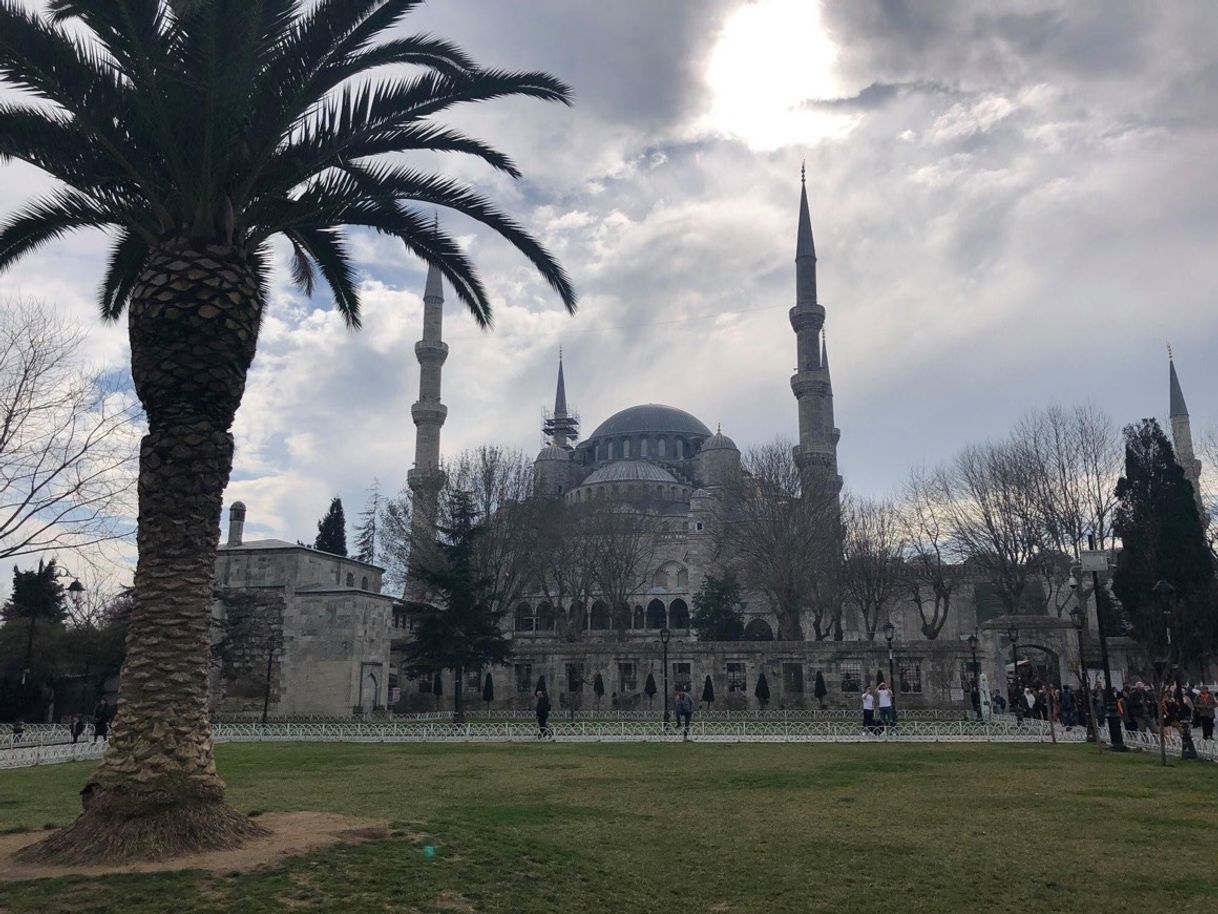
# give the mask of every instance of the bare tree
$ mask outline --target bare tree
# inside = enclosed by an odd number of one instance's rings
[[[1036,564],[1043,540],[1042,521],[1032,471],[1020,450],[1008,443],[990,443],[965,447],[941,476],[946,487],[946,517],[956,549],[984,573],[1008,613],[1019,613],[1031,585],[1037,580]]]
[[[841,611],[839,572],[841,560],[840,498],[834,480],[817,476],[817,483],[806,487],[789,443],[780,440],[748,451],[743,461],[746,473],[724,492],[724,502],[714,530],[723,555],[736,567],[747,586],[764,593],[779,622],[779,640],[803,640],[802,619],[806,611],[812,620],[817,641],[840,631]]]
[[[881,618],[898,591],[905,575],[903,556],[905,545],[902,525],[894,503],[885,499],[850,497],[843,501],[843,562],[842,584],[845,595],[859,611],[867,638],[874,640]]]
[[[407,584],[412,532],[411,527],[412,508],[410,490],[404,487],[394,496],[382,499],[378,528],[377,559],[385,567],[384,580],[386,588],[392,588],[394,592],[403,592]]]
[[[645,587],[656,552],[663,521],[659,516],[638,505],[607,501],[595,504],[584,517],[581,525],[592,565],[592,576],[597,591],[609,605],[611,624],[619,634],[630,626],[630,597]]]
[[[936,639],[944,626],[951,608],[953,595],[960,579],[960,556],[950,532],[948,504],[949,488],[944,472],[928,472],[919,468],[911,474],[905,486],[901,503],[900,516],[907,563],[904,581],[908,594],[919,612],[922,634],[929,640]]]
[[[559,637],[567,641],[578,641],[587,627],[587,609],[596,585],[596,538],[589,533],[589,506],[567,503],[557,500],[546,499],[534,501],[532,519],[536,527],[536,547],[533,557],[539,588],[555,612]]]
[[[107,387],[101,376],[82,369],[79,359],[83,334],[64,325],[41,305],[11,301],[0,307],[0,558],[34,554],[57,548],[81,549],[128,536],[133,532],[131,501],[138,444],[137,409],[129,398]]]

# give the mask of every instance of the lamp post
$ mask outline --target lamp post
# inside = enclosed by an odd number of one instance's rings
[[[669,696],[669,685],[668,674],[669,670],[668,657],[668,645],[671,638],[671,630],[667,627],[660,629],[660,639],[662,644],[663,656],[663,679],[664,701],[664,715],[663,720],[666,728],[670,721]]]
[[[1019,634],[1017,626],[1013,623],[1008,628],[1008,636],[1011,642],[1012,652],[1012,668],[1013,686],[1009,688],[1009,693],[1018,724],[1022,722],[1024,709],[1023,698],[1019,688],[1020,679],[1019,679],[1017,647]]]
[[[1178,694],[1180,687],[1181,650],[1173,644],[1172,627],[1176,590],[1172,584],[1165,580],[1161,580],[1154,586],[1153,591],[1161,606],[1164,618],[1167,652],[1167,661],[1172,673],[1172,682]],[[1191,734],[1191,720],[1187,719],[1182,712],[1180,729],[1182,745],[1181,760],[1196,759],[1197,755]],[[1160,720],[1160,742],[1165,752],[1165,742],[1163,728],[1165,722]],[[1181,701],[1181,712],[1185,708]]]
[[[979,690],[979,669],[977,660],[976,651],[978,644],[978,639],[975,633],[971,633],[967,640],[970,649],[972,660],[971,673],[972,671],[972,680],[970,694],[970,701],[973,701],[973,696],[976,695],[976,701],[974,706],[974,710],[978,720],[982,720],[981,707],[981,698]]]
[[[1101,658],[1105,681],[1105,709],[1110,739],[1110,750],[1116,752],[1126,752],[1129,748],[1124,744],[1121,719],[1118,713],[1112,680],[1106,633],[1106,621],[1100,596],[1100,586],[1098,570],[1092,564],[1093,593],[1095,597],[1097,613],[1097,626],[1101,652]],[[1095,555],[1095,537],[1093,533],[1088,535],[1088,552]]]
[[[883,629],[888,648],[889,680],[889,687],[892,694],[892,700],[893,702],[891,712],[894,725],[896,721],[896,686],[894,670],[894,663],[893,642],[895,635],[895,626],[889,621],[884,624]]]
[[[1076,630],[1079,656],[1079,677],[1087,702],[1087,732],[1086,741],[1091,742],[1097,742],[1097,736],[1095,725],[1095,711],[1089,679],[1086,670],[1083,635],[1086,627],[1086,613],[1078,596],[1078,579],[1072,574],[1069,581],[1069,585],[1075,597],[1075,605],[1070,611],[1070,615]]]
[[[37,618],[40,606],[30,607],[30,622],[27,637],[27,643],[21,683],[23,687],[27,682],[30,673],[32,658],[32,652]],[[85,589],[77,577],[72,583],[66,588],[74,605],[78,611],[82,602]],[[70,573],[59,566],[55,574],[56,578],[66,577]],[[40,572],[44,569],[40,561],[39,568]]]

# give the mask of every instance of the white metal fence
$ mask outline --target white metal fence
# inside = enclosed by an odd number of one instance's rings
[[[476,743],[511,743],[544,740],[579,743],[608,742],[681,742],[686,734],[677,725],[625,720],[614,722],[554,722],[542,736],[534,723],[511,721],[456,724],[445,721],[421,721],[386,723],[333,722],[215,724],[212,729],[215,742]],[[737,743],[865,743],[1000,742],[1045,743],[1052,739],[1046,721],[1006,719],[984,723],[972,721],[927,721],[903,720],[893,728],[864,728],[856,722],[780,720],[758,721],[697,719],[689,729],[688,738],[698,742]],[[0,769],[96,759],[104,753],[104,742],[20,745],[0,752]],[[1130,747],[1158,752],[1157,737],[1151,733],[1125,734]],[[1085,740],[1085,728],[1055,729],[1058,743],[1077,743]],[[1196,740],[1199,757],[1218,762],[1218,744]],[[1176,758],[1180,756],[1180,736],[1169,734],[1168,751]]]

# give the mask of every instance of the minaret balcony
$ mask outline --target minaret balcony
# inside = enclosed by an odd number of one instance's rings
[[[435,363],[442,364],[446,361],[449,351],[449,345],[439,340],[419,340],[414,347],[417,361],[421,364]]]
[[[441,469],[433,467],[420,469],[416,468],[407,471],[407,484],[412,492],[437,493],[442,489],[446,479],[446,475]]]
[[[824,397],[832,396],[831,386],[821,369],[796,372],[791,379],[792,390],[797,400],[809,395]]]
[[[799,304],[789,310],[789,319],[794,330],[797,334],[808,330],[819,332],[824,325],[826,313],[824,307],[818,304]]]
[[[421,401],[411,405],[411,415],[416,426],[429,425],[443,425],[447,415],[447,407],[442,404],[425,402]]]

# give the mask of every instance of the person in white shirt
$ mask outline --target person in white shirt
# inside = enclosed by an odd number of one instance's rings
[[[874,719],[875,697],[874,689],[870,687],[864,689],[862,696],[863,722],[863,727],[869,731],[874,731]]]
[[[881,683],[878,688],[877,695],[879,704],[880,716],[881,721],[886,728],[891,726],[895,723],[895,719],[893,707],[893,694],[887,683]]]

